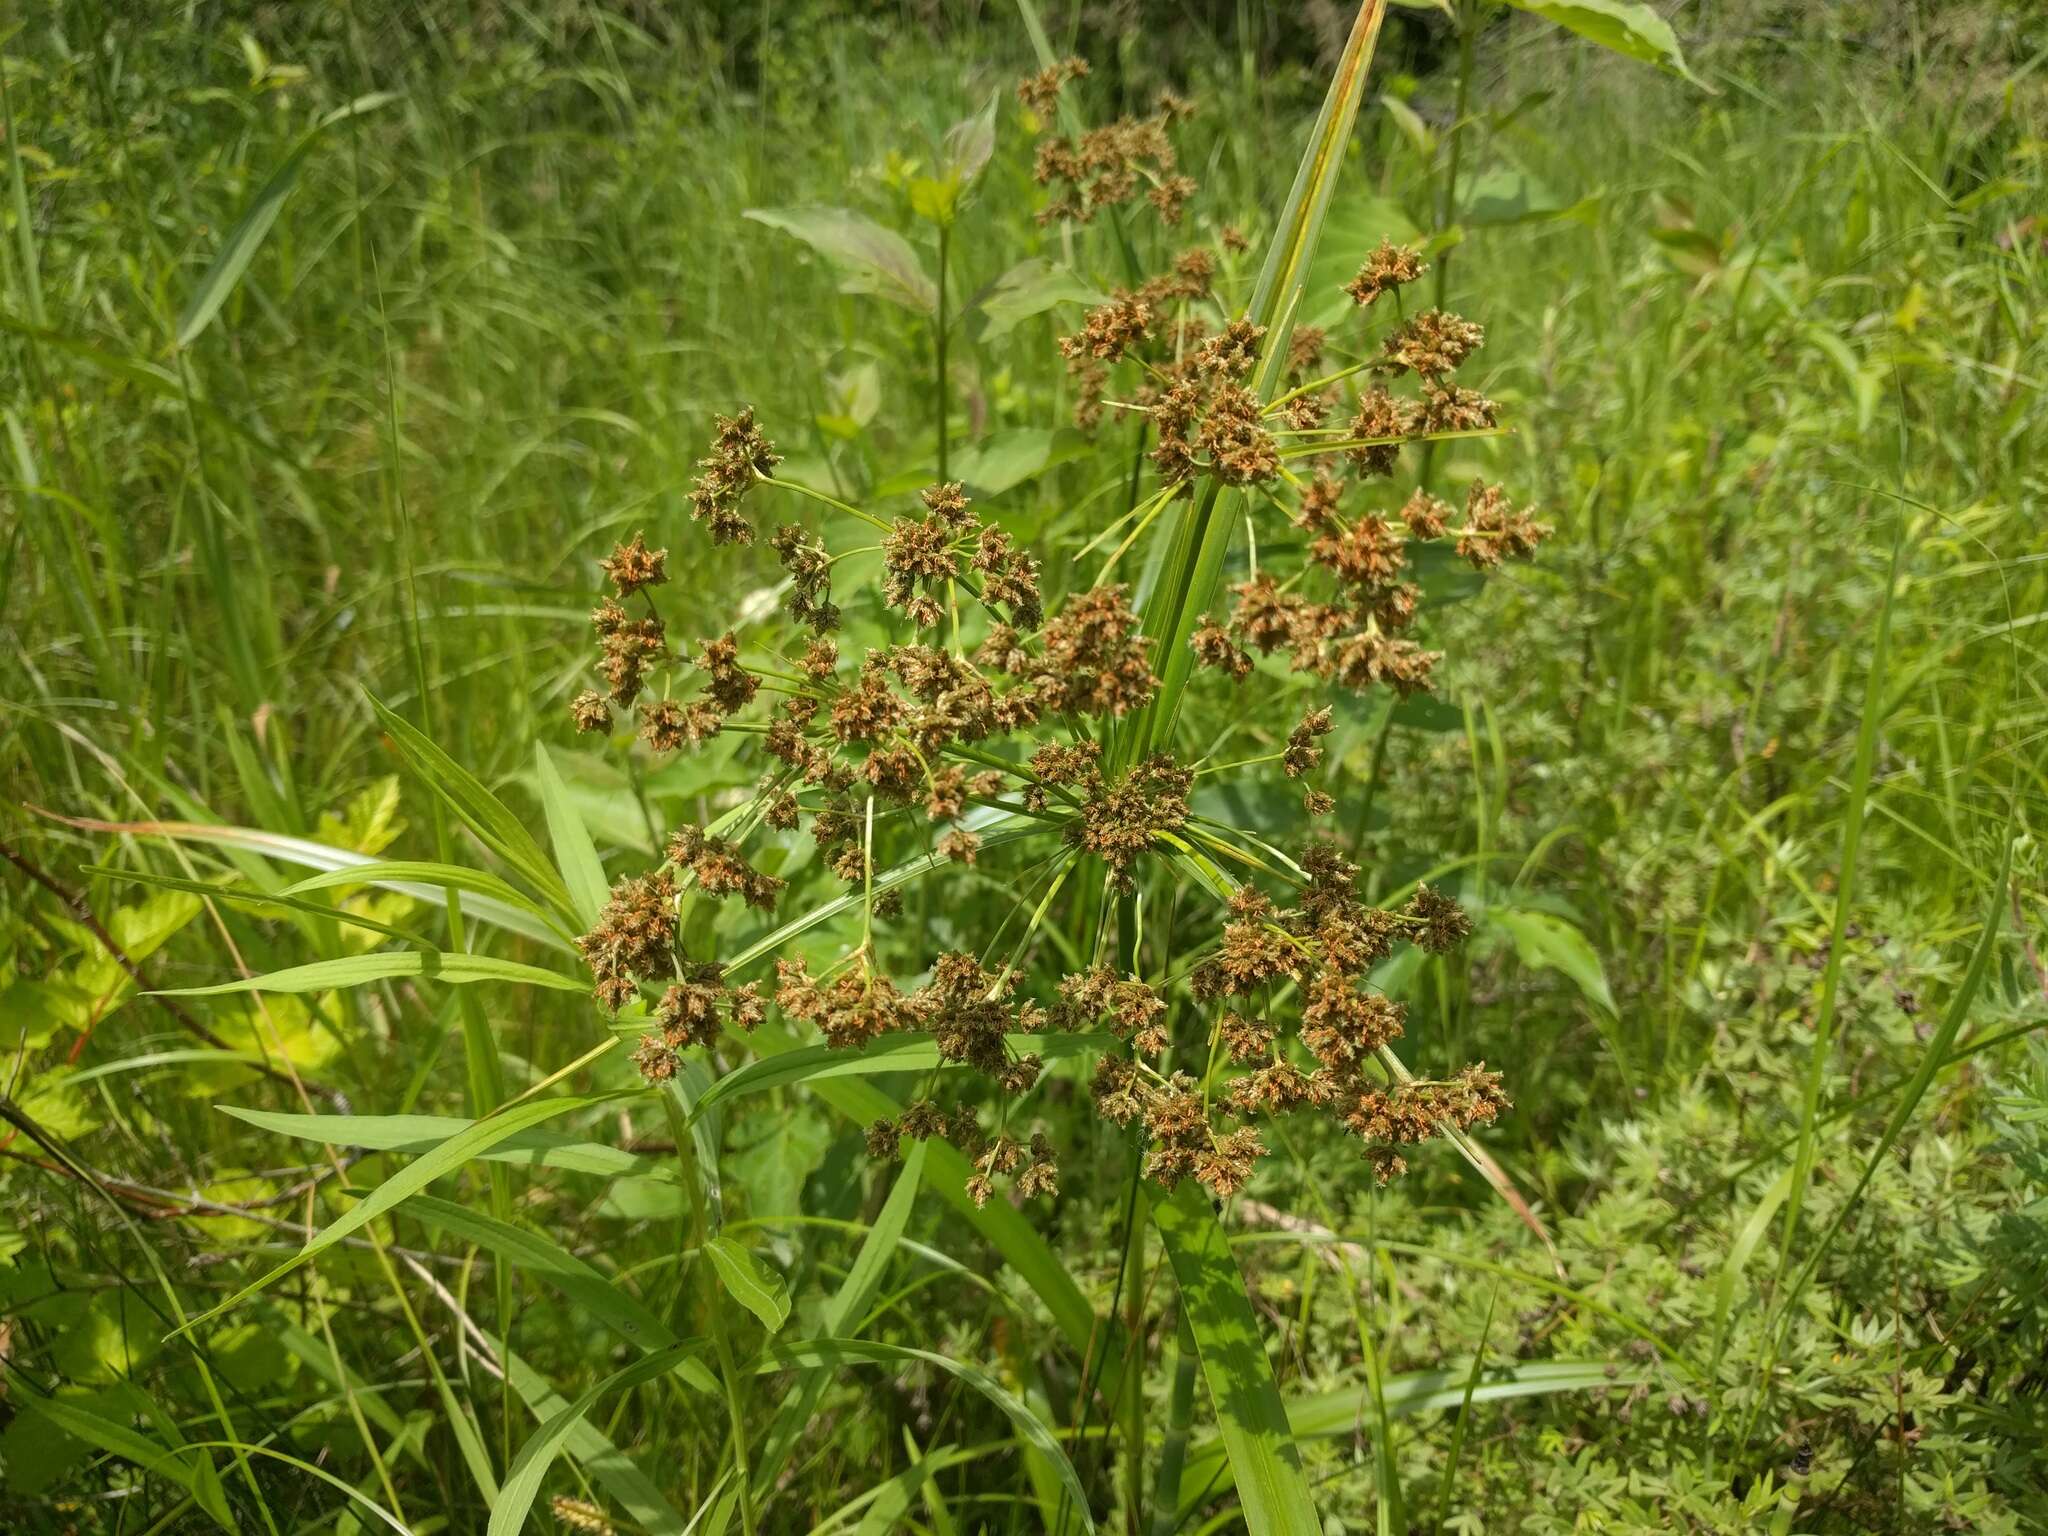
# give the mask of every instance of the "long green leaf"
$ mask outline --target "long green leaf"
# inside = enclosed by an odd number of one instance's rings
[[[480,954],[436,950],[432,951],[381,952],[322,961],[210,986],[160,990],[149,995],[208,996],[242,992],[303,993],[357,986],[379,980],[415,977],[452,984],[503,981],[558,990],[581,991],[587,983],[541,968]]]
[[[488,1528],[489,1536],[516,1536],[522,1529],[548,1471],[569,1443],[588,1410],[604,1395],[652,1380],[680,1365],[706,1348],[702,1340],[690,1340],[647,1356],[604,1379],[541,1424],[520,1448],[493,1505]]]
[[[536,773],[551,840],[564,884],[585,931],[594,926],[610,890],[595,846],[544,743],[535,743]]]
[[[791,1085],[838,1077],[929,1071],[945,1063],[931,1035],[922,1031],[888,1035],[856,1049],[823,1045],[804,1047],[756,1060],[720,1078],[694,1102],[696,1115],[728,1100]],[[1049,1061],[1101,1050],[1113,1043],[1113,1038],[1097,1031],[1068,1034],[1012,1034],[1005,1038],[1019,1052],[1037,1053]]]
[[[227,1504],[217,1473],[204,1451],[187,1447],[169,1449],[128,1426],[64,1398],[20,1391],[13,1396],[18,1407],[49,1421],[79,1440],[130,1462],[184,1490],[207,1515],[229,1533],[238,1529]],[[188,1464],[181,1451],[196,1458]]]
[[[852,1338],[820,1337],[802,1341],[772,1344],[763,1354],[756,1368],[764,1373],[791,1368],[833,1367],[850,1364],[900,1365],[919,1361],[941,1370],[978,1392],[1009,1419],[1022,1438],[1050,1461],[1069,1492],[1089,1531],[1095,1528],[1079,1478],[1054,1434],[1028,1407],[979,1368],[931,1351]]]
[[[342,1239],[506,1139],[556,1116],[615,1101],[638,1089],[581,1098],[538,1099],[511,1106],[488,1119],[477,1122],[404,1167],[340,1217],[309,1239],[299,1252],[213,1308],[191,1319],[175,1332],[180,1334],[223,1314]]]
[[[681,1342],[668,1325],[612,1280],[547,1237],[464,1205],[423,1194],[414,1196],[406,1208],[411,1217],[492,1254],[497,1259],[538,1278],[581,1307],[625,1341],[648,1353],[673,1347]],[[702,1385],[708,1390],[716,1387],[707,1375]]]
[[[453,865],[379,860],[352,850],[255,828],[177,821],[119,822],[77,818],[68,822],[83,829],[129,835],[164,837],[172,841],[218,844],[323,873],[286,889],[288,896],[327,886],[361,884],[392,890],[434,905],[445,905],[447,887],[480,893],[476,901],[463,904],[466,915],[565,952],[575,952],[566,925],[494,875]]]
[[[1288,1417],[1268,1359],[1244,1281],[1225,1234],[1200,1187],[1185,1181],[1166,1198],[1153,1200],[1154,1221],[1174,1274],[1182,1307],[1196,1345],[1226,1453],[1250,1530],[1271,1536],[1319,1536],[1321,1528],[1293,1440]]]
[[[568,916],[575,917],[575,908],[559,876],[522,821],[500,799],[419,730],[372,696],[370,701],[384,729],[398,749],[430,789],[442,797],[477,837],[529,883],[533,890]]]
[[[647,1536],[687,1536],[693,1526],[667,1501],[656,1482],[586,1418],[576,1423],[563,1444],[563,1452],[574,1458],[597,1484],[609,1493]],[[509,1384],[538,1422],[545,1422],[569,1406],[529,1364],[501,1344],[500,1350]]]
[[[380,92],[361,96],[337,112],[330,114],[301,137],[243,211],[189,299],[177,325],[178,346],[187,347],[202,334],[239,283],[282,208],[306,159],[327,127],[347,117],[371,111],[398,98],[396,93]]]
[[[466,1118],[419,1115],[360,1116],[261,1111],[230,1105],[219,1105],[222,1112],[272,1133],[324,1144],[411,1153],[424,1152],[479,1123]],[[673,1180],[678,1176],[670,1163],[603,1143],[582,1140],[571,1134],[533,1129],[508,1137],[481,1156],[485,1160],[559,1169],[616,1178],[651,1178]]]

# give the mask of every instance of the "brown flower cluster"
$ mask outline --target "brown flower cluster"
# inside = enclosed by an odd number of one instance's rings
[[[710,1045],[719,1038],[724,1020],[740,1030],[752,1032],[766,1017],[766,1005],[755,982],[734,989],[725,985],[722,968],[714,962],[685,966],[679,980],[667,987],[654,1010],[655,1028],[639,1040],[634,1055],[635,1065],[650,1083],[672,1079],[679,1067],[681,1050]]]
[[[967,579],[979,582],[978,592],[983,604],[1004,608],[1011,624],[1035,630],[1043,619],[1037,561],[1013,545],[1004,531],[971,513],[969,501],[958,482],[927,488],[922,494],[928,514],[921,519],[898,517],[882,540],[885,572],[883,594],[887,605],[902,610],[920,629],[936,626],[946,614],[940,596],[950,583]]]
[[[1381,296],[1417,279],[1428,269],[1419,252],[1409,247],[1397,246],[1384,239],[1368,257],[1353,280],[1344,289],[1359,306],[1370,306]]]
[[[883,1160],[898,1157],[904,1140],[942,1139],[957,1147],[974,1168],[966,1182],[966,1192],[978,1207],[985,1205],[995,1192],[995,1179],[1008,1176],[1019,1198],[1052,1197],[1058,1193],[1058,1168],[1054,1149],[1045,1134],[1034,1130],[1027,1144],[1004,1134],[989,1139],[982,1132],[974,1112],[961,1106],[949,1113],[928,1100],[918,1100],[896,1117],[874,1121],[866,1131],[869,1154]]]
[[[708,455],[697,463],[704,472],[694,483],[690,498],[692,518],[706,524],[715,543],[749,542],[754,534],[751,525],[739,514],[739,505],[758,480],[770,476],[780,457],[755,425],[752,406],[745,407],[733,418],[717,418],[717,435]]]
[[[1041,186],[1057,189],[1036,217],[1042,226],[1061,220],[1085,224],[1104,208],[1130,204],[1141,192],[1166,224],[1177,225],[1197,183],[1177,170],[1177,157],[1169,129],[1193,113],[1191,105],[1168,92],[1160,92],[1153,114],[1141,119],[1129,116],[1067,136],[1050,127],[1063,86],[1088,72],[1082,60],[1069,60],[1025,79],[1018,87],[1019,100],[1046,126],[1036,145],[1035,178]]]
[[[1065,825],[1066,842],[1106,861],[1116,888],[1127,893],[1135,888],[1132,868],[1161,835],[1181,831],[1189,816],[1188,796],[1195,775],[1168,755],[1160,752],[1142,761],[1118,778],[1109,779],[1092,760],[1070,777],[1058,778],[1041,770],[1046,783],[1073,783],[1082,793],[1079,815]],[[1046,754],[1043,749],[1032,761],[1037,768]]]

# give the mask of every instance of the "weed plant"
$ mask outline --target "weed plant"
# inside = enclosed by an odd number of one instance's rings
[[[573,7],[139,22],[72,3],[7,42],[8,636],[6,895],[4,1511],[22,1530],[2035,1530],[2048,1500],[2039,1454],[2040,932],[2039,560],[2041,48],[2024,8],[1739,10],[1678,40],[1645,6],[1345,14],[1314,61],[1262,58],[1261,23],[1067,58],[1032,12],[947,34],[903,17],[659,18]],[[1382,58],[1443,54],[1441,76],[1370,70]]]

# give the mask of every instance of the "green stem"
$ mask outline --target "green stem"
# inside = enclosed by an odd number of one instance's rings
[[[937,479],[942,483],[948,480],[948,425],[949,403],[948,369],[947,274],[950,230],[948,225],[942,223],[939,227],[937,283],[937,304],[935,318],[935,350],[937,429]]]

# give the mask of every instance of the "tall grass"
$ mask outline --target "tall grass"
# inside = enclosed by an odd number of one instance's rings
[[[720,752],[664,765],[569,751],[561,728],[595,556],[640,525],[680,531],[703,421],[746,397],[841,497],[887,496],[1065,402],[1048,320],[935,338],[740,210],[821,201],[893,208],[894,183],[1037,56],[1005,14],[971,35],[834,15],[753,34],[598,6],[147,21],[83,3],[48,7],[7,42],[5,629],[4,843],[93,912],[145,983],[27,875],[0,887],[10,1033],[5,1492],[22,1529],[317,1528],[541,1526],[1008,1529],[1366,1528],[1625,1529],[2027,1529],[2045,1498],[2027,1346],[2041,1325],[2017,1232],[2042,1175],[2026,1160],[2024,1036],[2042,1017],[2040,538],[2041,243],[2028,217],[2044,125],[2036,24],[2023,9],[1736,16],[1685,40],[1712,97],[1519,20],[1469,27],[1470,62],[1427,15],[1393,11],[1381,59],[1442,46],[1445,71],[1338,93],[1325,240],[1356,242],[1387,210],[1439,244],[1445,300],[1487,321],[1490,378],[1516,434],[1437,449],[1433,473],[1508,478],[1539,492],[1555,544],[1447,619],[1445,697],[1345,721],[1343,824],[1383,902],[1428,879],[1488,912],[1480,954],[1393,978],[1428,1027],[1416,1071],[1479,1056],[1510,1069],[1517,1109],[1483,1147],[1555,1248],[1453,1160],[1378,1192],[1334,1138],[1308,1133],[1219,1221],[1203,1199],[1138,1195],[1122,1143],[1074,1115],[1067,1191],[1054,1211],[972,1206],[951,1147],[867,1172],[856,1128],[889,1110],[894,1079],[842,1074],[773,1022],[716,1095],[621,1119],[627,1075],[577,997],[496,982],[515,963],[559,973],[605,875],[640,866],[672,820],[712,821],[751,776]],[[1204,205],[1265,238],[1291,227],[1285,186],[1331,71],[1289,61],[1260,75],[1247,48],[1187,46]],[[1127,507],[1127,441],[1107,471],[1063,440],[1005,502],[1020,527],[1077,552]],[[1028,157],[1003,144],[948,243],[950,313],[1036,241]],[[1245,559],[1240,511],[1194,505],[1146,620],[1176,658],[1208,586]],[[339,957],[361,990],[181,1001],[140,996]],[[689,571],[707,613],[775,574],[764,558]],[[972,902],[1024,929],[1040,896],[990,887]],[[1117,49],[1134,100],[1152,80],[1150,38]],[[1237,806],[1268,837],[1291,833],[1293,806]],[[236,275],[238,219],[275,214]],[[1175,677],[1128,751],[1173,720]]]

